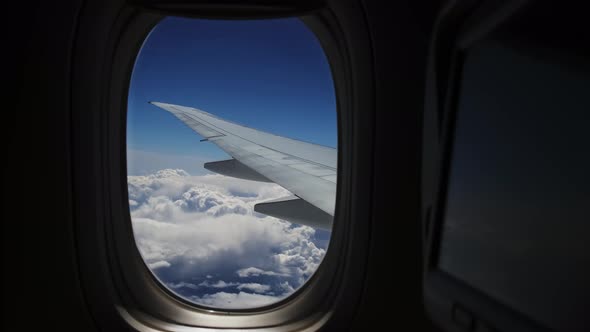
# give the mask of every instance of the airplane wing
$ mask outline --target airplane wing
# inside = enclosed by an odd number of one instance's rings
[[[256,181],[274,182],[288,190],[295,195],[255,205],[255,211],[296,223],[323,229],[331,230],[335,206],[337,170],[337,153],[336,149],[292,139],[264,132],[230,122],[203,111],[194,108],[158,102],[149,102],[171,113],[204,138],[201,140],[212,142],[230,155],[233,159],[206,163],[205,168],[220,174]]]

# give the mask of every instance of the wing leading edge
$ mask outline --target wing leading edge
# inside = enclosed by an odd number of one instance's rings
[[[337,165],[337,153],[336,149],[296,140],[264,132],[224,120],[206,112],[194,108],[158,102],[149,102],[171,113],[204,138],[201,140],[212,142],[230,155],[233,159],[208,163],[204,167],[223,175],[258,181],[273,182],[285,188],[295,195],[277,200],[257,204],[254,209],[259,212],[296,223],[324,229],[331,230],[335,206]]]

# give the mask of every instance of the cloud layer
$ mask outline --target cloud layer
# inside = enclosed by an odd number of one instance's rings
[[[179,295],[199,304],[220,308],[249,308],[262,306],[283,299],[304,283],[314,273],[325,254],[326,233],[318,234],[313,228],[293,224],[254,212],[253,207],[256,203],[290,195],[288,191],[274,184],[253,182],[216,175],[191,176],[183,170],[166,169],[146,176],[128,176],[129,201],[136,242],[146,263],[163,284]]]

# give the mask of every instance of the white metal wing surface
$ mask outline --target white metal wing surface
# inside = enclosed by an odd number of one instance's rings
[[[257,204],[255,211],[293,222],[318,228],[330,230],[334,213],[336,192],[337,172],[337,153],[336,149],[292,139],[264,132],[224,120],[206,112],[194,108],[158,102],[149,102],[171,113],[204,138],[202,141],[212,142],[229,154],[233,159],[208,163],[204,165],[207,169],[225,175],[257,181],[273,182],[289,190],[294,196]]]

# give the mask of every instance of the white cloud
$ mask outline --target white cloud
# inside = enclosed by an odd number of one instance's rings
[[[276,273],[278,272],[271,271],[267,271],[254,267],[247,267],[249,268],[244,268],[237,271],[236,273],[241,277],[262,276],[260,275],[279,276],[286,276],[289,274]]]
[[[183,281],[175,283],[171,282],[166,283],[167,286],[172,289],[187,288],[193,289],[206,288],[222,288],[238,286],[238,289],[240,284],[235,282],[227,282],[220,280],[214,283],[210,283],[207,279],[197,285],[193,283],[185,282]]]
[[[240,285],[237,283],[226,283],[225,281],[221,280],[220,280],[215,283],[209,283],[206,279],[206,281],[200,283],[198,286],[208,287],[211,288],[224,288],[234,286]]]
[[[219,293],[209,294],[199,297],[195,296],[191,298],[194,302],[213,307],[226,309],[247,308],[252,308],[267,305],[276,302],[285,296],[275,296],[242,292],[237,293],[217,292]]]
[[[245,283],[238,286],[237,285],[237,289],[241,290],[244,289],[250,290],[256,293],[265,293],[269,291],[270,291],[271,287],[269,285],[265,285],[258,283]]]
[[[187,288],[194,289],[198,289],[199,287],[200,286],[191,283],[185,282],[179,282],[177,283],[166,283],[167,286],[172,289],[176,289],[185,287]]]
[[[316,246],[313,241],[315,229],[305,226],[295,226],[285,221],[253,212],[254,205],[259,202],[289,195],[288,191],[274,184],[240,180],[217,175],[191,176],[183,170],[166,169],[146,176],[128,176],[130,206],[134,233],[142,256],[162,281],[174,289],[182,289],[238,287],[260,293],[271,291],[271,286],[249,279],[247,284],[225,279],[237,276],[241,278],[279,278],[275,291],[283,292],[279,297],[241,292],[237,293],[227,293],[207,294],[191,298],[202,305],[220,301],[228,301],[237,307],[242,304],[251,307],[272,302],[291,293],[308,279],[323,259],[325,250]],[[202,278],[211,279],[213,274],[217,277],[225,275],[222,280],[212,283]],[[188,282],[199,279],[195,284]],[[248,305],[244,304],[248,300],[252,302]]]
[[[220,194],[228,198],[236,197],[245,202],[261,201],[291,195],[288,191],[278,185],[269,183],[263,183],[232,178],[219,175],[211,175],[191,176],[183,170],[177,169],[167,169],[143,176],[128,176],[128,183],[129,199],[135,201],[139,207],[144,204],[149,197],[165,196],[173,200],[184,199],[180,196],[194,188],[199,189],[206,189],[207,192]]]
[[[166,261],[155,261],[157,262],[150,263],[148,264],[149,268],[153,270],[163,267],[169,267],[172,265]]]
[[[288,283],[290,282],[282,282],[284,283],[280,283],[280,287],[284,290],[284,292],[289,294],[294,292],[296,290]]]

